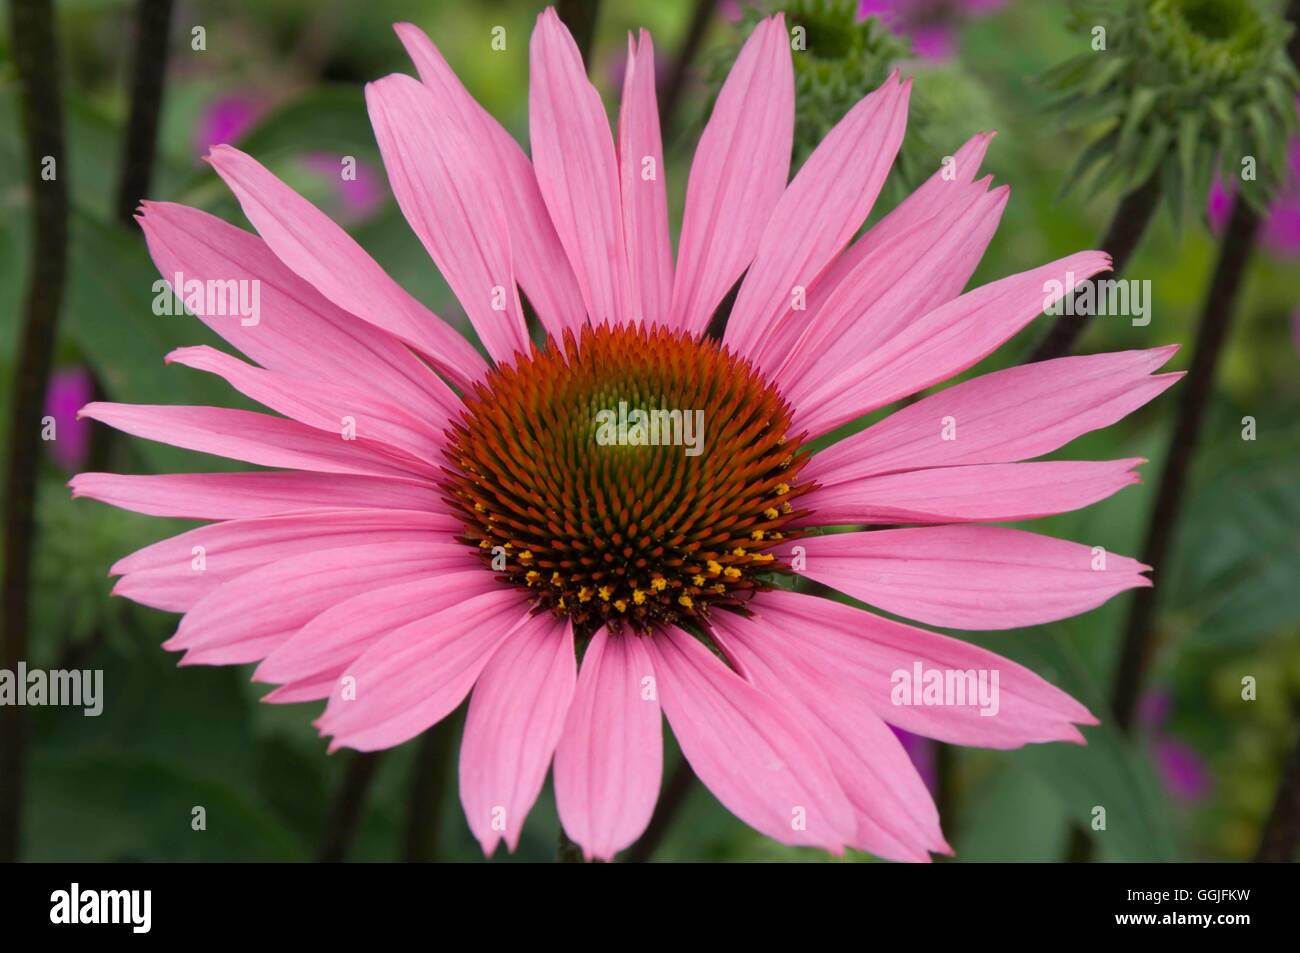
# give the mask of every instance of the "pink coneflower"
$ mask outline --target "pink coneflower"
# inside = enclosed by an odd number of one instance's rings
[[[814,456],[805,450],[814,437],[971,367],[1043,311],[1045,283],[1105,271],[1107,256],[1087,251],[961,294],[997,224],[1008,190],[974,178],[990,137],[978,135],[903,204],[850,246],[885,179],[904,132],[909,86],[895,75],[851,110],[788,184],[794,97],[790,44],[780,16],[755,29],[721,90],[692,164],[676,263],[670,240],[650,38],[642,32],[629,62],[616,138],[571,37],[549,9],[531,37],[531,159],[464,90],[430,40],[410,25],[396,27],[423,80],[394,74],[367,87],[370,112],[396,201],[472,320],[487,359],[394,283],[343,231],[249,157],[224,146],[210,156],[261,237],[191,208],[148,202],[140,219],[162,275],[260,281],[261,320],[199,316],[256,365],[205,347],[180,349],[167,359],[216,374],[283,417],[219,408],[91,404],[83,413],[135,435],[275,469],[248,473],[77,476],[73,492],[146,513],[216,521],[121,559],[117,593],[185,616],[166,648],[186,652],[182,664],[259,664],[253,678],[278,685],[268,701],[328,700],[318,726],[334,748],[383,749],[414,738],[470,697],[458,779],[468,823],[488,855],[503,839],[512,850],[552,763],[560,822],[589,857],[610,859],[645,830],[661,785],[663,713],[698,778],[739,818],[777,841],[919,861],[947,848],[931,797],[889,725],[952,743],[998,748],[1082,737],[1075,725],[1096,723],[1083,706],[1027,669],[969,643],[786,587],[796,572],[920,623],[984,630],[1033,625],[1082,612],[1147,581],[1137,561],[989,522],[1021,520],[1085,507],[1136,481],[1135,460],[1025,462],[1123,417],[1168,387],[1177,375],[1153,375],[1172,348],[1074,357],[987,374],[932,395]],[[600,416],[622,406],[704,420],[697,447],[599,439]],[[996,675],[996,712],[974,698],[899,697],[899,678]],[[703,335],[715,310],[743,276],[722,343]],[[519,287],[548,335],[543,349],[530,344]],[[864,523],[913,527],[820,536],[821,526]]]

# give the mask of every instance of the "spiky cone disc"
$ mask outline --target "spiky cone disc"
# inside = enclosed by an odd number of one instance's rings
[[[803,435],[790,435],[791,409],[754,368],[718,344],[661,328],[603,326],[566,334],[562,346],[537,349],[495,369],[466,396],[466,411],[449,432],[444,487],[447,500],[466,520],[462,541],[476,549],[488,569],[531,595],[538,609],[569,617],[581,633],[603,625],[647,633],[667,623],[708,631],[710,613],[723,609],[742,612],[753,591],[768,587],[772,573],[790,571],[770,550],[793,535],[783,527],[805,514],[795,502],[815,484],[797,482],[807,455],[799,451]],[[638,432],[635,411],[668,413]],[[674,427],[672,411],[680,411],[682,426]],[[698,453],[684,441],[699,438]],[[618,418],[628,422],[620,437]]]

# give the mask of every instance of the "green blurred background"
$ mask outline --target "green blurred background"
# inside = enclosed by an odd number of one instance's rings
[[[1290,711],[1300,699],[1300,419],[1298,242],[1266,244],[1254,258],[1220,371],[1172,560],[1157,568],[1160,649],[1139,733],[1126,740],[1107,723],[1087,731],[1089,746],[1049,745],[1008,752],[944,751],[915,740],[911,749],[928,776],[941,764],[945,828],[961,860],[1062,860],[1074,825],[1105,805],[1109,830],[1093,835],[1099,860],[1246,859],[1252,856],[1295,730]],[[105,713],[85,719],[79,709],[31,709],[25,860],[308,860],[318,856],[351,753],[329,756],[310,724],[320,705],[262,705],[248,667],[180,669],[160,647],[177,618],[109,597],[108,566],[119,556],[186,527],[70,499],[64,483],[76,469],[152,472],[222,468],[225,462],[139,441],[83,434],[60,416],[60,439],[42,464],[30,666],[104,668]],[[413,73],[389,24],[406,19],[425,28],[472,92],[522,141],[527,142],[527,44],[538,1],[266,0],[177,4],[153,198],[196,205],[248,228],[236,204],[199,158],[211,142],[234,141],[340,220],[398,281],[440,314],[465,326],[462,312],[395,208],[367,121],[361,84],[395,70]],[[152,315],[154,271],[139,232],[116,223],[112,211],[125,121],[134,5],[120,0],[59,0],[58,16],[72,219],[71,261],[55,360],[60,387],[121,401],[242,405],[220,382],[161,361],[177,345],[218,343],[195,319]],[[976,130],[998,129],[985,168],[1012,186],[1012,202],[974,281],[981,283],[1096,244],[1119,197],[1080,189],[1059,197],[1065,174],[1086,143],[1045,121],[1042,71],[1085,48],[1088,38],[1067,28],[1063,4],[1027,0],[955,20],[950,57],[905,60],[926,125],[913,150],[920,167],[931,170]],[[1125,276],[1153,282],[1152,322],[1098,319],[1083,342],[1084,352],[1183,343],[1171,369],[1185,368],[1216,245],[1200,202],[1177,232],[1163,208]],[[1035,528],[1129,555],[1139,551],[1176,404],[1174,391],[1112,428],[1083,438],[1068,450],[1076,458],[1146,457],[1145,483],[1085,511],[1040,522]],[[422,851],[442,859],[482,859],[461,816],[453,775],[438,797],[415,784],[417,739],[379,758],[350,859],[381,860],[406,856],[413,796],[431,825]],[[1128,595],[1061,625],[977,636],[980,643],[1025,663],[1103,714]],[[29,251],[29,211],[8,33],[0,37],[0,414],[9,426],[10,377]],[[661,859],[823,861],[815,851],[779,847],[748,829],[696,786],[656,856]],[[601,3],[590,73],[614,113],[628,29],[650,28],[665,74],[695,9],[690,0]],[[736,41],[736,4],[723,3],[713,16],[665,152],[675,230],[693,145],[710,102],[710,74]],[[528,821],[516,859],[553,859],[558,826],[548,786]],[[1019,363],[1049,319],[1043,317],[976,371]],[[341,188],[336,170],[342,154],[360,160],[358,181]],[[1258,700],[1242,701],[1239,683],[1246,674],[1258,678]],[[207,831],[191,831],[192,806],[207,807]],[[493,26],[506,28],[506,51],[488,48]],[[1240,437],[1246,415],[1259,421],[1256,441]],[[195,25],[206,30],[206,51],[189,47]]]

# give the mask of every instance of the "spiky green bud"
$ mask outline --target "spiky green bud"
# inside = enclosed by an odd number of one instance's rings
[[[1090,49],[1049,72],[1044,81],[1061,95],[1053,107],[1061,112],[1066,129],[1095,129],[1093,142],[1083,151],[1069,177],[1069,186],[1091,177],[1093,191],[1112,185],[1129,192],[1156,175],[1177,221],[1186,200],[1203,201],[1217,166],[1252,206],[1262,207],[1285,177],[1287,140],[1296,127],[1297,73],[1284,48],[1291,29],[1272,7],[1257,0],[1087,0],[1076,4],[1073,25],[1089,41]]]
[[[858,0],[789,0],[745,7],[744,16],[730,41],[718,49],[709,73],[716,89],[720,87],[745,40],[763,17],[783,12],[790,36],[795,80],[796,107],[793,158],[796,169],[856,102],[883,84],[898,61],[908,56],[907,44],[874,19],[857,19]],[[930,156],[934,150],[922,147],[913,112],[907,134],[886,187],[897,200],[917,181],[922,168],[932,169],[936,162],[918,163],[917,155]]]

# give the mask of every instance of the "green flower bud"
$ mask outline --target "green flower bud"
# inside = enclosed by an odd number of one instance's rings
[[[790,35],[795,82],[796,107],[793,160],[796,169],[855,103],[884,83],[897,62],[908,55],[907,44],[874,19],[858,20],[858,0],[790,0],[746,7],[743,18],[731,39],[717,50],[709,74],[716,93],[747,37],[762,18],[782,12]],[[918,130],[916,101],[914,97],[905,140],[885,188],[896,201],[937,165],[936,151],[925,146]]]
[[[1156,174],[1177,222],[1186,199],[1202,202],[1217,166],[1248,202],[1261,209],[1286,175],[1286,141],[1296,126],[1296,95],[1300,82],[1284,47],[1291,28],[1271,7],[1257,0],[1085,0],[1076,4],[1072,24],[1088,41],[1090,49],[1050,71],[1044,80],[1060,97],[1053,107],[1061,113],[1066,129],[1095,129],[1093,140],[1080,156],[1066,185],[1091,177],[1093,192],[1111,184],[1130,192]]]

